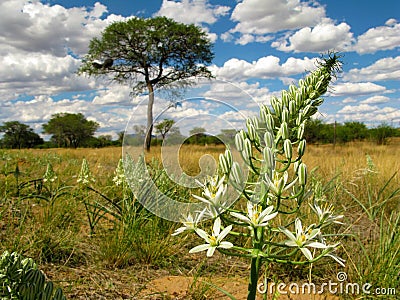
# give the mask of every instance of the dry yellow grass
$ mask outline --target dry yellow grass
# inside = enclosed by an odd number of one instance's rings
[[[400,160],[398,155],[400,152],[400,140],[395,140],[388,145],[379,146],[372,143],[364,142],[350,143],[342,145],[307,145],[306,154],[303,159],[307,165],[309,171],[317,167],[317,174],[324,178],[328,179],[338,174],[340,174],[343,181],[351,180],[357,173],[361,169],[366,168],[367,164],[367,155],[369,155],[380,174],[382,178],[389,179],[396,171],[400,171]],[[19,151],[13,150],[14,153],[19,153],[21,163],[28,163],[23,159],[24,153],[35,157],[56,155],[62,158],[60,165],[53,166],[61,172],[74,160],[80,162],[83,158],[87,159],[93,173],[104,176],[113,171],[122,155],[122,147],[110,147],[95,149],[84,148],[78,149],[63,149],[23,150]],[[150,153],[145,153],[146,161],[150,163],[153,158],[159,161],[168,158],[165,154],[177,156],[176,161],[178,161],[183,171],[190,175],[195,175],[200,172],[201,158],[208,154],[214,158],[217,164],[219,154],[225,151],[224,146],[214,146],[184,145],[179,148],[163,149],[166,152],[161,153],[161,146],[152,147]],[[395,174],[394,182],[400,183],[400,174]],[[143,152],[139,146],[133,151],[137,154]],[[210,161],[206,161],[207,166]]]

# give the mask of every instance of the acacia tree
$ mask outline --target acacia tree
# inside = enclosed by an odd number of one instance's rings
[[[58,113],[53,115],[49,122],[43,125],[44,133],[52,134],[52,139],[56,142],[59,147],[62,146],[72,147],[76,148],[80,146],[82,142],[89,138],[93,136],[99,126],[98,122],[87,120],[82,113],[75,114],[67,113]]]
[[[213,76],[206,66],[210,64],[214,56],[211,49],[212,45],[204,31],[194,24],[186,25],[165,17],[157,17],[147,19],[135,18],[124,21],[112,23],[102,33],[100,38],[94,38],[90,41],[89,50],[84,59],[78,73],[96,77],[109,75],[114,81],[125,84],[130,84],[136,93],[147,89],[149,97],[147,111],[147,128],[144,144],[146,151],[150,149],[151,138],[153,126],[154,89],[176,84],[183,86],[193,83],[193,78],[204,77],[209,78]]]
[[[29,148],[38,145],[43,144],[43,139],[37,134],[29,126],[18,121],[7,121],[9,122],[4,122],[2,126],[0,126],[0,132],[3,132],[4,134],[2,142],[3,145],[8,148],[19,148],[17,149],[25,148]]]
[[[156,132],[160,133],[162,137],[162,141],[164,141],[167,133],[170,131],[172,127],[175,123],[175,121],[171,119],[164,119],[164,120],[155,125]]]

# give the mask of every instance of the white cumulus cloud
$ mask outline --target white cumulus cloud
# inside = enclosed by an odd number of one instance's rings
[[[324,7],[316,3],[308,2],[302,2],[298,0],[285,1],[277,0],[244,0],[237,4],[231,15],[231,20],[238,22],[233,31],[234,32],[257,34],[275,33],[284,30],[291,30],[309,26],[315,26],[325,15],[325,11]]]
[[[261,57],[256,61],[250,62],[235,58],[226,61],[222,67],[213,66],[211,69],[215,75],[219,78],[227,80],[233,80],[255,78],[267,79],[270,78],[285,77],[298,74],[315,69],[315,65],[316,59],[305,58],[301,59],[291,57],[281,64],[279,57],[269,55],[271,56]]]
[[[375,27],[370,29],[363,34],[358,37],[356,43],[353,48],[358,54],[374,53],[378,51],[385,50],[392,50],[400,47],[400,24],[394,19],[389,19],[384,26]]]
[[[386,57],[378,60],[371,65],[360,69],[352,69],[347,72],[343,77],[344,80],[355,81],[359,81],[363,80],[372,81],[397,80],[400,80],[400,56],[395,57]]]
[[[334,96],[347,96],[366,95],[376,93],[381,93],[386,92],[386,87],[381,85],[376,84],[371,82],[361,82],[357,83],[346,82],[342,83],[338,83],[333,87],[333,91],[331,91],[331,95]]]
[[[375,95],[377,96],[373,96],[361,101],[360,103],[363,104],[380,104],[389,102],[392,99],[388,97],[380,95]]]
[[[160,16],[164,16],[175,19],[177,21],[188,24],[194,23],[199,25],[200,24],[212,24],[216,22],[220,16],[224,16],[230,11],[230,6],[214,5],[209,4],[208,0],[185,0],[179,1],[167,0],[163,0],[160,10],[154,15]]]
[[[344,22],[337,25],[333,24],[328,18],[325,21],[313,27],[305,27],[299,30],[287,38],[273,42],[271,45],[279,50],[287,52],[291,51],[296,52],[323,52],[334,49],[337,50],[342,50],[350,47],[353,40],[353,35],[350,31],[350,26]]]

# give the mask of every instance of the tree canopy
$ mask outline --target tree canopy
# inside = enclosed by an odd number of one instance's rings
[[[44,133],[52,134],[52,140],[60,147],[72,147],[76,148],[82,145],[82,142],[92,137],[100,125],[94,121],[90,121],[85,118],[83,114],[79,113],[78,114],[66,113],[58,113],[51,116],[53,117],[45,124],[43,126]]]
[[[7,148],[15,148],[19,149],[24,148],[31,148],[44,142],[42,138],[37,134],[29,126],[18,121],[10,121],[8,122],[4,122],[2,126],[0,126],[0,132],[3,132],[4,134],[2,141],[2,145]]]
[[[103,76],[111,76],[112,80],[125,84],[130,84],[134,90],[138,92],[147,89],[149,96],[147,115],[147,128],[145,142],[145,148],[149,151],[153,126],[153,115],[154,93],[155,88],[176,85],[181,86],[191,84],[191,80],[198,77],[212,78],[211,72],[205,67],[210,64],[213,58],[212,45],[204,31],[196,25],[179,23],[166,17],[156,17],[147,19],[139,18],[134,18],[124,21],[112,23],[102,32],[101,37],[91,39],[89,46],[89,50],[84,59],[78,73],[96,77]]]
[[[170,130],[175,123],[175,121],[171,119],[164,119],[164,120],[157,123],[155,127],[156,131],[157,132],[161,134],[163,142],[165,139],[166,135]]]

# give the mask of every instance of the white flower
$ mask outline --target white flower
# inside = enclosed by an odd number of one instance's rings
[[[207,213],[214,218],[216,217],[225,210],[225,206],[226,202],[223,202],[227,189],[227,185],[224,182],[225,176],[218,180],[218,176],[213,176],[215,177],[208,177],[204,185],[198,182],[203,188],[202,197],[193,194],[192,196],[197,199],[209,205]]]
[[[197,225],[198,223],[203,217],[206,210],[207,209],[203,209],[199,214],[197,214],[195,218],[189,213],[189,215],[184,219],[186,220],[182,222],[183,226],[175,230],[175,232],[171,235],[173,236],[177,235],[187,230],[191,231],[197,229]]]
[[[82,164],[81,170],[78,176],[77,183],[84,184],[82,185],[87,185],[92,182],[95,182],[95,180],[93,176],[90,171],[88,163],[86,159],[83,159]]]
[[[270,206],[263,210],[262,209],[261,205],[255,204],[251,203],[253,202],[248,201],[247,204],[247,215],[239,214],[241,213],[231,212],[231,215],[247,223],[253,227],[264,227],[268,225],[268,221],[275,217],[278,213],[279,212],[270,213],[274,210],[273,206]]]
[[[314,224],[310,225],[304,232],[303,230],[301,220],[297,218],[295,222],[296,237],[292,232],[287,229],[283,227],[279,227],[280,231],[284,233],[289,239],[289,240],[285,242],[285,245],[292,247],[298,247],[306,257],[308,260],[312,260],[313,258],[311,251],[307,247],[326,249],[328,247],[326,244],[312,240],[320,234],[320,229],[314,228]],[[328,246],[333,247],[335,246]]]
[[[289,175],[287,171],[286,170],[283,174],[274,170],[273,171],[272,181],[267,174],[264,178],[266,183],[273,195],[280,195],[286,190],[290,189],[297,182],[297,178],[288,184],[287,185]]]
[[[232,229],[232,224],[223,229],[222,232],[220,231],[221,227],[221,222],[220,218],[216,218],[214,222],[212,233],[212,235],[210,235],[200,228],[195,230],[198,235],[206,241],[206,244],[199,245],[191,249],[188,253],[194,253],[207,250],[207,257],[211,257],[214,253],[216,248],[228,249],[233,247],[233,244],[231,242],[223,241],[222,240]]]
[[[43,176],[43,182],[48,182],[46,181],[53,182],[58,178],[52,167],[53,166],[49,163],[48,162],[45,174]]]
[[[113,179],[114,184],[117,186],[122,185],[125,181],[125,175],[123,161],[121,158],[118,163],[118,165],[115,171],[115,175]]]
[[[341,224],[345,224],[341,222],[338,220],[341,219],[345,216],[341,215],[337,215],[336,217],[333,213],[334,211],[334,207],[332,204],[324,203],[321,206],[320,204],[323,200],[317,201],[319,200],[314,199],[313,205],[309,204],[312,210],[317,214],[319,221],[320,225],[321,223],[323,228],[324,227],[332,223]]]

